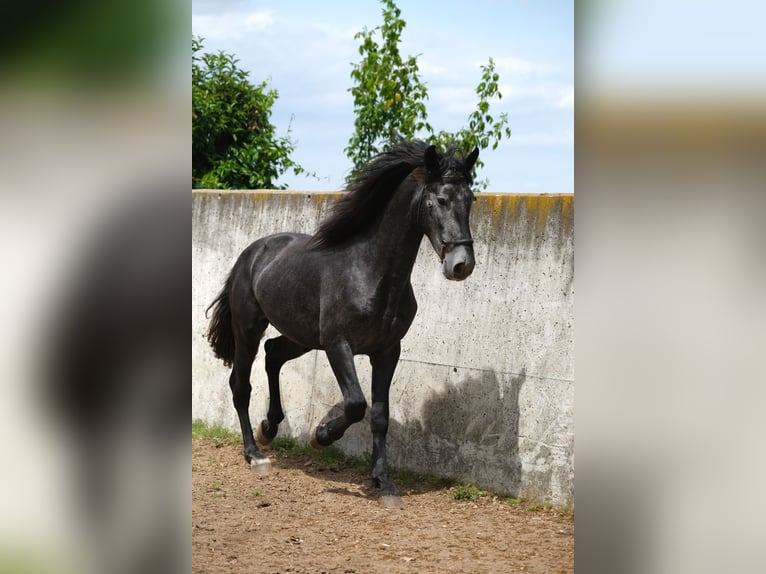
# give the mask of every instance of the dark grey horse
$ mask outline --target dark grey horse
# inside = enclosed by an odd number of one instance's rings
[[[264,343],[270,399],[267,417],[257,428],[258,443],[265,446],[275,437],[283,417],[278,376],[284,363],[314,349],[324,350],[341,389],[344,402],[343,414],[314,428],[309,441],[317,449],[339,440],[350,425],[363,419],[367,406],[354,366],[353,355],[368,354],[372,367],[371,427],[373,436],[372,481],[382,495],[397,495],[397,489],[388,476],[385,445],[389,416],[389,389],[400,354],[400,343],[415,317],[417,306],[410,278],[422,238],[425,233],[442,262],[445,278],[463,281],[474,269],[473,243],[469,226],[469,215],[474,196],[470,188],[472,168],[479,154],[478,148],[463,158],[454,152],[441,153],[422,141],[402,142],[374,158],[352,181],[348,193],[336,202],[332,215],[322,223],[314,236],[285,232],[258,239],[243,251],[229,275],[224,288],[210,306],[214,309],[207,337],[218,357],[231,367],[230,385],[244,440],[244,457],[253,465],[268,461],[257,447],[248,414],[251,368],[260,340],[269,322],[282,334]]]

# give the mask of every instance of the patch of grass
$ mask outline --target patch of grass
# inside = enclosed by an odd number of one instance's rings
[[[278,452],[284,452],[289,453],[295,451],[298,447],[296,439],[291,437],[275,437],[270,446],[271,449]]]
[[[254,498],[256,498],[262,496],[262,492],[261,491],[256,489],[251,493]]]
[[[366,451],[359,457],[350,457],[349,461],[355,471],[356,472],[361,475],[366,475],[370,473],[372,468],[372,456],[370,452]]]
[[[297,440],[292,437],[277,437],[272,442],[270,447],[273,451],[290,456],[299,456],[308,458],[311,462],[321,470],[332,469],[332,470],[351,469],[357,470],[361,468],[365,465],[365,458],[346,455],[340,451],[337,447],[331,446],[318,451],[307,445],[303,446],[299,445]],[[370,458],[368,453],[364,454]],[[367,465],[369,470],[369,462]]]
[[[241,434],[229,430],[219,425],[209,425],[200,420],[196,420],[192,422],[192,438],[213,440],[217,446],[229,445],[232,446],[238,446],[243,443]]]
[[[330,466],[336,466],[345,465],[347,458],[337,447],[330,446],[318,451],[312,449],[311,456],[314,462]]]
[[[555,506],[547,501],[538,501],[540,500],[531,501],[524,497],[520,497],[518,498],[510,498],[503,500],[504,503],[530,512],[554,512],[562,516],[571,516],[574,512],[570,509],[553,507]]]
[[[553,507],[552,503],[546,502],[535,502],[526,506],[526,510],[534,512],[541,511],[550,511]]]
[[[459,484],[454,487],[453,492],[453,499],[460,501],[474,501],[483,496],[486,496],[486,492],[481,490],[473,485],[467,485]]]

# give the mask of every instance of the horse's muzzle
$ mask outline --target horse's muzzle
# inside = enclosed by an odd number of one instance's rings
[[[473,240],[462,240],[456,242],[444,243],[442,251],[443,267],[443,272],[446,278],[450,280],[461,281],[467,278],[473,271],[475,264],[473,249]]]

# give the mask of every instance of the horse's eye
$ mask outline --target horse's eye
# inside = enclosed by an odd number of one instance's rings
[[[446,198],[441,196],[437,196],[437,202],[438,202],[440,206],[446,206],[447,204],[447,200]]]

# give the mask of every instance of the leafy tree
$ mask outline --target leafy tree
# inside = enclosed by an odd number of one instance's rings
[[[476,108],[468,117],[468,127],[463,127],[456,132],[441,131],[431,136],[431,142],[445,149],[453,146],[467,153],[477,146],[481,149],[496,149],[502,139],[511,137],[511,130],[508,126],[508,118],[507,113],[503,112],[496,118],[490,114],[490,101],[495,98],[501,99],[502,95],[498,88],[499,75],[495,70],[495,64],[493,59],[489,58],[488,64],[481,66],[482,72],[482,79],[475,91],[479,99]],[[488,188],[489,180],[484,179],[474,182],[474,188],[479,190]],[[480,168],[485,164],[479,157],[475,165],[475,169]]]
[[[365,28],[354,36],[356,40],[361,40],[359,51],[363,61],[353,65],[351,76],[355,84],[350,90],[354,98],[355,120],[355,130],[345,151],[357,169],[382,150],[382,145],[397,140],[397,134],[409,139],[424,128],[431,133],[432,129],[427,123],[425,101],[428,97],[425,85],[421,82],[418,72],[417,58],[412,56],[403,60],[398,47],[402,31],[407,24],[400,17],[401,11],[392,0],[383,0],[383,11],[384,23],[372,30]],[[375,40],[377,33],[381,35],[382,45]]]
[[[221,52],[216,54],[202,53],[202,39],[192,38],[192,186],[196,188],[231,189],[273,188],[279,176],[291,168],[296,175],[305,171],[289,158],[295,147],[288,134],[280,138],[270,120],[272,107],[278,96],[277,91],[268,88],[265,81],[254,87],[248,79],[249,73],[237,67],[238,60],[231,55]]]
[[[362,57],[361,61],[353,66],[351,74],[354,85],[350,90],[354,98],[355,130],[345,151],[357,169],[400,136],[409,139],[418,135],[443,148],[455,147],[467,153],[475,147],[496,149],[500,141],[511,136],[507,113],[494,116],[490,113],[491,101],[503,98],[498,88],[500,77],[495,68],[494,60],[490,57],[487,64],[481,66],[482,77],[475,91],[478,98],[476,108],[467,119],[467,125],[455,132],[435,131],[428,122],[425,102],[428,98],[427,88],[420,77],[416,56],[402,58],[398,48],[402,32],[406,25],[394,0],[382,0],[383,24],[371,30],[365,29],[355,35],[355,39],[360,40],[359,53]],[[475,189],[487,189],[489,182],[482,179],[474,184]],[[475,169],[485,165],[480,158],[475,165]],[[383,41],[380,45],[376,40],[378,33]]]

